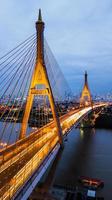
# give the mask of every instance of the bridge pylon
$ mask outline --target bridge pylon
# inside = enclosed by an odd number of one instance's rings
[[[80,99],[80,107],[92,106],[92,99],[90,90],[88,84],[88,80],[87,76],[88,76],[87,72],[85,70],[84,80],[84,84]]]
[[[37,53],[35,67],[33,72],[31,81],[30,85],[27,99],[25,109],[22,123],[20,132],[19,139],[21,139],[25,137],[26,135],[27,126],[30,113],[33,102],[34,96],[37,95],[44,95],[48,96],[52,112],[54,121],[56,126],[60,144],[63,146],[63,139],[62,132],[59,119],[58,117],[56,108],[53,94],[49,79],[46,67],[44,60],[44,22],[42,21],[41,10],[39,9],[38,21],[36,23],[37,41]]]

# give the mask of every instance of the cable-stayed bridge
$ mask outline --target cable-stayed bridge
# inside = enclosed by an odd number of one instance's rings
[[[72,94],[70,89],[44,37],[44,23],[42,20],[41,11],[39,10],[38,20],[36,23],[36,33],[12,50],[0,58],[0,88],[1,86],[0,95],[0,134],[0,199],[27,199],[35,186],[45,172],[50,163],[54,158],[60,148],[64,148],[64,138],[68,131],[72,126],[76,125],[91,112],[102,109],[103,107],[108,105],[108,103],[101,103],[93,104],[87,80],[87,73],[85,73],[85,82],[80,101],[80,106],[74,109],[74,105],[68,106],[71,104]]]

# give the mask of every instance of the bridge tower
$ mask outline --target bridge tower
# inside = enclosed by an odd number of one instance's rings
[[[44,22],[42,21],[41,10],[39,9],[38,21],[36,23],[37,42],[37,51],[35,67],[33,72],[31,81],[30,85],[27,99],[25,109],[22,123],[20,133],[19,139],[21,139],[25,137],[26,135],[27,126],[30,113],[34,97],[34,95],[46,95],[48,96],[52,112],[54,121],[56,126],[60,144],[63,145],[63,139],[62,132],[59,119],[57,113],[54,99],[50,83],[46,67],[44,60]]]
[[[88,106],[92,106],[92,99],[90,91],[88,84],[88,81],[87,76],[88,76],[86,71],[85,70],[84,81],[84,86],[81,94],[80,101],[80,107],[81,107],[85,106],[84,107]]]

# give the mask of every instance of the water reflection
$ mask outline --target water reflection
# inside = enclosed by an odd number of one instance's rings
[[[84,131],[81,127],[80,130],[80,136],[82,140],[84,137]]]
[[[111,180],[112,174],[112,130],[107,130],[101,129],[103,130],[96,129],[98,130],[92,129],[73,129],[69,135],[68,137],[68,141],[66,144],[56,172],[56,176],[54,184],[69,185],[77,185],[77,181],[79,176],[87,176],[92,178],[96,178],[100,179],[104,181],[105,185],[104,189],[100,190],[98,193],[99,197],[101,195],[105,197],[106,200],[111,200],[112,198],[111,194],[112,178]]]

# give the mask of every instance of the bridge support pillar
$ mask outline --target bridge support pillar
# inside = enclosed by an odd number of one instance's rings
[[[89,87],[88,85],[87,72],[85,72],[85,76],[84,85],[81,95],[80,100],[80,107],[84,107],[83,106],[85,107],[88,106],[92,106],[92,99]]]
[[[21,139],[25,137],[26,135],[27,126],[30,113],[34,97],[34,95],[44,95],[48,96],[52,112],[53,116],[59,139],[59,142],[63,148],[63,137],[59,119],[58,117],[54,99],[53,95],[52,90],[48,76],[46,66],[44,60],[44,33],[43,35],[44,29],[44,22],[42,21],[41,10],[39,10],[39,14],[37,24],[36,22],[37,38],[37,55],[35,67],[32,77],[30,86],[27,100],[25,108],[25,110],[22,123],[19,139]],[[43,89],[40,89],[41,88]]]

